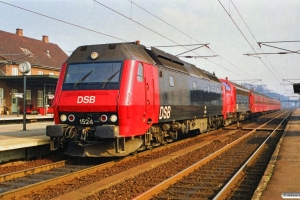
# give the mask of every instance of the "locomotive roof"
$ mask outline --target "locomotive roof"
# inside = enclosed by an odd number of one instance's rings
[[[209,76],[210,80],[217,82],[220,82],[220,80],[218,79],[214,73],[211,73],[207,71],[203,70],[203,71],[207,76],[208,78]]]
[[[181,60],[177,57],[171,54],[165,52],[154,47],[151,47],[151,51],[156,58],[157,58],[160,63],[157,64],[161,64],[166,67],[170,69],[175,69],[175,70],[180,72],[189,74],[187,69],[184,66],[184,64],[182,60]]]
[[[221,79],[221,81],[225,81],[230,84],[234,85],[238,90],[240,90],[248,92],[251,90],[247,88],[234,82],[230,81],[226,78],[227,79]]]
[[[87,45],[78,47],[67,60],[68,63],[94,62],[91,58],[91,52],[96,52],[100,55],[95,61],[112,61],[133,60],[137,60],[162,67],[192,76],[204,79],[209,79],[213,81],[220,82],[216,76],[199,68],[192,64],[186,62],[171,54],[165,52],[152,46],[151,49],[146,49],[146,47],[135,42],[128,42],[126,43],[115,43],[107,44]]]
[[[243,86],[233,82],[230,82],[234,85],[235,85],[237,89],[247,91],[251,91],[249,89]]]
[[[76,49],[68,59],[67,61],[68,63],[73,62],[92,62],[96,60],[92,60],[90,56],[92,52],[98,52],[99,54],[99,58],[98,56],[97,61],[110,61],[133,60],[138,60],[152,64],[156,64],[155,63],[151,57],[147,54],[145,50],[145,46],[138,44],[137,45],[134,41],[129,43],[121,43],[103,44],[91,45],[81,46]]]
[[[210,80],[217,82],[220,82],[218,78],[215,75],[198,68],[194,65],[179,59],[179,58],[173,55],[153,47],[151,47],[151,54],[152,54],[157,58],[153,58],[154,60],[158,60],[158,64],[160,64],[168,68],[173,69],[180,72],[185,73],[193,77],[195,77]]]

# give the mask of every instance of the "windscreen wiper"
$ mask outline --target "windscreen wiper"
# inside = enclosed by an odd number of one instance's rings
[[[92,69],[91,71],[84,76],[80,79],[74,84],[74,89],[78,88],[76,87],[77,85],[78,84],[84,81],[93,71]]]
[[[107,82],[111,81],[113,78],[120,70],[119,70],[116,72],[103,83],[102,88],[104,89],[105,86]]]

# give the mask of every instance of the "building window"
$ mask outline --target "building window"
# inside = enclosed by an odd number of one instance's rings
[[[4,91],[3,88],[0,88],[0,106],[3,106],[3,95]]]
[[[197,86],[197,84],[194,80],[193,82],[193,90],[196,90]]]
[[[12,68],[12,76],[18,76],[18,68]]]
[[[31,90],[26,90],[26,99],[27,105],[31,105]]]
[[[43,92],[44,91],[38,90],[38,94],[37,105],[39,107],[43,107]]]
[[[172,87],[174,87],[174,77],[173,76],[169,76],[169,85]]]
[[[43,71],[38,71],[38,75],[43,75]]]
[[[55,74],[53,72],[49,72],[49,76],[50,75],[54,76]]]
[[[143,70],[144,72],[143,67],[144,66],[140,63],[139,63],[137,76],[137,80],[140,82],[143,82],[144,77],[143,76]]]

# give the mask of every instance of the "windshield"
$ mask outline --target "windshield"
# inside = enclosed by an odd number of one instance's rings
[[[229,85],[225,82],[222,82],[222,83],[225,87],[227,91],[231,91],[231,89]]]
[[[104,62],[100,63],[77,63],[69,64],[67,68],[63,85],[63,90],[75,90],[79,89],[81,90],[100,89],[104,90],[109,89],[119,89],[120,77],[121,72],[122,62]]]

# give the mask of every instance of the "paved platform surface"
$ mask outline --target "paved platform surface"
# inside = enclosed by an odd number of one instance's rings
[[[0,115],[0,122],[7,121],[18,121],[22,122],[23,118],[23,114],[16,115],[16,114],[14,115]],[[53,119],[53,118],[52,114],[42,115],[38,114],[34,115],[36,114],[26,114],[26,118],[27,120],[36,119]]]
[[[23,128],[23,116],[19,117],[11,115],[0,115],[0,121],[9,119],[10,120],[20,119],[20,123],[16,124],[17,123],[11,124],[0,124],[0,151],[4,151],[22,148],[42,145],[50,143],[49,137],[47,137],[45,132],[46,130],[46,125],[53,124],[55,122],[41,122],[37,121],[33,123],[26,123],[25,131]],[[27,119],[39,119],[52,118],[52,116],[32,115],[28,115]]]
[[[281,195],[293,195],[293,199],[300,199],[300,109],[296,109],[293,113],[290,119],[286,128],[285,134],[281,140],[281,144],[275,151],[269,164],[268,168],[273,168],[273,172],[272,176],[270,171],[269,174],[264,173],[270,178],[266,185],[265,189],[262,193],[260,199],[264,200],[275,199],[283,199]],[[286,198],[289,196],[284,196]]]

